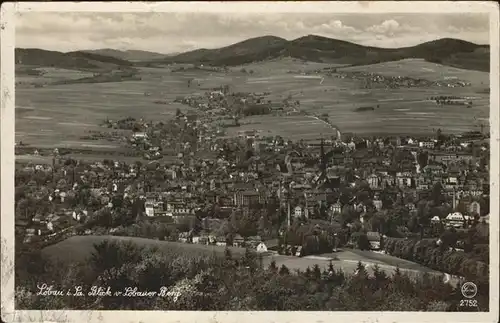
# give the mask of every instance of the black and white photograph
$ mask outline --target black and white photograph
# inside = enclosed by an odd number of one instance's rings
[[[199,322],[210,320],[209,312],[228,312],[220,321],[237,319],[230,313],[274,311],[273,320],[279,322],[281,312],[293,321],[295,312],[329,312],[328,321],[336,319],[335,312],[370,313],[404,312],[402,320],[417,319],[420,312],[455,314],[453,321],[498,321],[498,4],[485,2],[462,4],[442,3],[443,10],[429,3],[347,4],[302,2],[280,3],[164,3],[141,8],[139,3],[99,3],[84,10],[83,3],[19,3],[2,23],[2,280],[9,281],[8,306],[2,296],[2,320],[10,323],[13,311],[137,311],[137,321],[143,311],[175,311],[175,319],[182,322],[184,313],[197,312]]]

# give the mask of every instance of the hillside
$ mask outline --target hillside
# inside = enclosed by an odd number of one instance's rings
[[[461,40],[446,38],[424,43],[416,46],[395,49],[371,47],[334,39],[313,35],[309,35],[290,41],[272,36],[267,36],[249,39],[229,46],[217,49],[200,49],[153,61],[157,63],[202,63],[214,65],[224,65],[233,66],[281,57],[290,57],[313,62],[321,62],[333,64],[363,65],[409,58],[416,58],[460,68],[489,71],[489,45],[478,45]]]
[[[170,55],[153,52],[148,51],[136,50],[120,50],[112,49],[106,48],[108,49],[86,50],[82,52],[84,52],[106,56],[128,61],[146,61],[150,60],[161,59],[170,56]]]
[[[176,242],[162,241],[136,237],[109,236],[74,236],[53,245],[48,246],[41,251],[49,257],[53,257],[61,261],[65,261],[74,262],[83,261],[93,253],[94,249],[94,245],[102,242],[106,240],[117,241],[132,242],[142,247],[157,247],[159,251],[172,254],[186,254],[192,257],[219,255],[224,255],[225,247],[190,244]],[[230,247],[231,251],[235,256],[244,254],[245,248]]]
[[[200,49],[172,56],[161,61],[165,62],[188,63],[204,63],[216,65],[238,65],[280,56],[279,54],[283,48],[287,44],[287,40],[278,37],[270,36],[253,38],[225,47],[217,49]]]
[[[123,59],[86,52],[78,51],[66,53],[39,49],[25,48],[15,48],[15,64],[41,67],[52,67],[68,69],[99,72],[104,70],[123,69],[132,69],[132,63]]]

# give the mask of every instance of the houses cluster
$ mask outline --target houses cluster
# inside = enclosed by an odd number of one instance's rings
[[[195,235],[192,230],[188,232],[182,232],[179,236],[179,242],[186,243],[198,244],[203,245],[214,245],[218,246],[242,248],[247,248],[252,249],[259,253],[265,253],[269,252],[277,246],[276,241],[274,240],[265,241],[259,236],[250,236],[245,238],[238,234],[233,237],[220,236],[208,234]]]
[[[140,122],[144,130],[133,132],[130,142],[138,149],[147,149],[148,153],[164,155],[168,152],[172,158],[153,161],[128,163],[111,160],[100,162],[77,162],[58,156],[51,166],[18,164],[16,172],[17,184],[31,187],[30,199],[40,206],[36,209],[24,207],[15,217],[27,220],[29,232],[38,232],[34,224],[37,213],[59,215],[57,219],[50,219],[44,224],[49,232],[58,232],[65,229],[63,222],[78,224],[104,210],[118,214],[126,208],[132,208],[135,215],[154,221],[192,225],[200,216],[226,219],[236,210],[244,216],[256,209],[285,214],[287,223],[317,219],[335,222],[346,208],[357,210],[361,224],[370,210],[381,211],[396,203],[404,204],[411,212],[415,212],[418,200],[427,199],[433,187],[440,183],[443,197],[450,205],[453,212],[447,223],[454,226],[459,222],[457,212],[467,221],[466,216],[484,216],[480,202],[488,197],[489,187],[488,162],[489,147],[469,138],[453,138],[445,141],[429,137],[385,137],[365,138],[351,134],[340,134],[333,138],[294,142],[278,136],[265,136],[256,130],[240,131],[236,136],[224,137],[220,127],[211,123],[211,116],[185,115],[179,112],[174,119],[165,123]],[[179,239],[194,243],[227,244],[228,240],[208,232],[206,236],[184,235]],[[256,238],[234,236],[230,245],[253,245],[260,250],[266,249]],[[227,91],[222,89],[207,92],[206,96],[210,103],[226,101]],[[125,127],[136,127],[138,122],[132,119],[118,122]],[[242,100],[241,96],[234,95],[233,99]],[[359,191],[366,191],[364,199]]]
[[[17,234],[23,237],[23,243],[29,243],[33,241],[39,241],[43,239],[56,238],[68,230],[71,229],[74,223],[71,219],[70,211],[46,214],[36,213],[30,220],[20,219],[16,219],[15,225]]]
[[[418,79],[405,76],[391,76],[376,74],[376,73],[357,71],[335,71],[335,73],[331,73],[330,75],[338,78],[358,80],[364,82],[366,88],[371,88],[377,85],[381,85],[388,88],[400,88],[423,87],[436,87],[434,86],[443,87],[465,87],[470,86],[470,83],[455,79],[448,79],[435,81],[431,81],[426,79]]]
[[[480,217],[480,207],[478,202],[472,202],[469,206],[469,210],[464,214],[460,212],[456,211],[448,214],[445,218],[441,218],[437,216],[432,217],[431,223],[436,224],[440,223],[449,228],[453,227],[458,229],[470,227],[474,221],[481,222],[479,223],[489,224],[489,214],[486,214]]]

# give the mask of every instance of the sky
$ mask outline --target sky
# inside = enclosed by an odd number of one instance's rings
[[[216,48],[226,46],[249,38],[270,35],[281,37],[290,40],[312,34],[349,41],[364,45],[390,48],[416,45],[420,43],[446,37],[461,39],[479,44],[489,44],[489,23],[487,15],[478,13],[470,14],[458,13],[440,14],[368,14],[296,13],[226,13],[190,12],[164,13],[116,13],[66,12],[62,13],[48,12],[26,12],[19,15],[16,22],[16,47],[27,48],[37,48],[67,52],[76,50],[110,48],[122,50],[143,50],[164,53],[177,53],[202,48]]]

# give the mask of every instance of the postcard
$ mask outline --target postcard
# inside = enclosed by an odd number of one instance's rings
[[[1,169],[2,321],[7,322],[248,322],[370,321],[411,322],[498,322],[499,108],[499,6],[495,2],[183,2],[18,2],[1,4]]]

